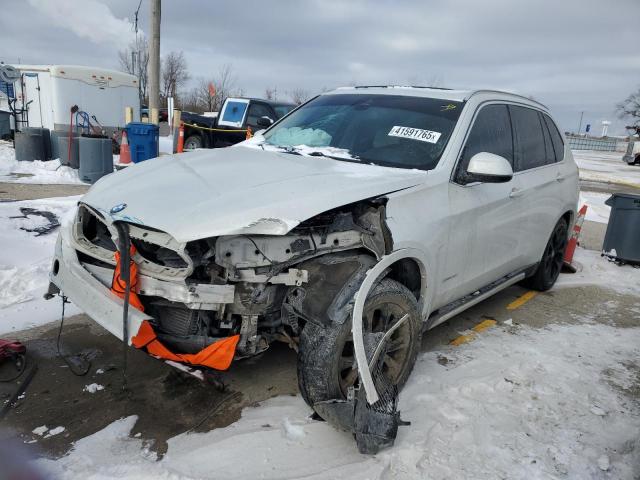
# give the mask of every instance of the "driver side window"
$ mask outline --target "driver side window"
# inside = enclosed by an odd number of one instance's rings
[[[511,124],[508,110],[506,105],[498,104],[492,104],[481,108],[474,121],[462,152],[457,171],[458,176],[466,172],[470,159],[476,154],[482,152],[492,153],[504,157],[513,165],[513,146]]]

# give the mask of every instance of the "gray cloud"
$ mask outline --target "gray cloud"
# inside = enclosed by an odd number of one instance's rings
[[[585,123],[591,123],[597,132],[601,119],[613,120],[615,133],[623,133],[624,122],[616,119],[613,106],[640,85],[640,54],[637,48],[637,21],[640,16],[640,2],[633,0],[606,2],[599,0],[541,0],[531,1],[489,0],[375,1],[299,0],[226,2],[164,0],[162,16],[162,51],[184,50],[193,77],[211,77],[222,65],[230,62],[246,94],[261,96],[267,86],[277,86],[279,93],[299,87],[314,92],[344,84],[429,83],[436,80],[443,86],[458,88],[498,88],[532,96],[550,107],[565,129],[576,129],[581,111],[585,111]],[[4,39],[1,59],[12,62],[18,57],[30,62],[79,63],[116,67],[116,52],[122,43],[111,37],[78,36],[78,28],[62,26],[48,14],[24,2],[9,0],[0,21]],[[137,0],[114,0],[107,3],[117,23],[110,19],[102,25],[117,25],[118,39],[126,35],[119,30],[125,18],[132,18]],[[148,31],[148,1],[143,0],[141,27]],[[94,0],[84,9],[88,24],[92,12],[102,19]]]

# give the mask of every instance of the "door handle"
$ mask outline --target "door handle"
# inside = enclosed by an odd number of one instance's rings
[[[517,198],[523,195],[524,191],[522,189],[514,188],[510,191],[509,196],[509,198]]]
[[[559,182],[563,182],[565,180],[565,176],[559,173],[558,173],[556,177],[556,181]]]

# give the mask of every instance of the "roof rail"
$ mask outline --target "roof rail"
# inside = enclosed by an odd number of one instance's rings
[[[453,90],[449,88],[439,87],[422,86],[410,85],[357,85],[352,88],[360,89],[369,88],[419,88],[424,89],[445,90]],[[342,87],[345,88],[350,88],[348,87]]]
[[[467,100],[474,95],[482,93],[496,93],[510,95],[516,97],[518,97],[537,104],[542,107],[546,110],[550,109],[544,104],[534,99],[515,93],[497,90],[487,89],[476,90],[472,91],[470,95],[467,98]]]

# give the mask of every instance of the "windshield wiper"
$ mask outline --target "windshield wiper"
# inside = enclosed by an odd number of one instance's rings
[[[295,155],[303,155],[293,147],[289,146],[285,146],[269,144],[267,143],[268,146],[280,149],[281,153],[285,153]],[[261,144],[263,151],[264,149],[264,144]]]
[[[305,154],[309,156],[320,157],[324,157],[336,160],[351,162],[357,163],[361,163],[361,160],[357,158],[353,157],[343,157],[328,155],[323,152],[319,151],[313,151]]]

